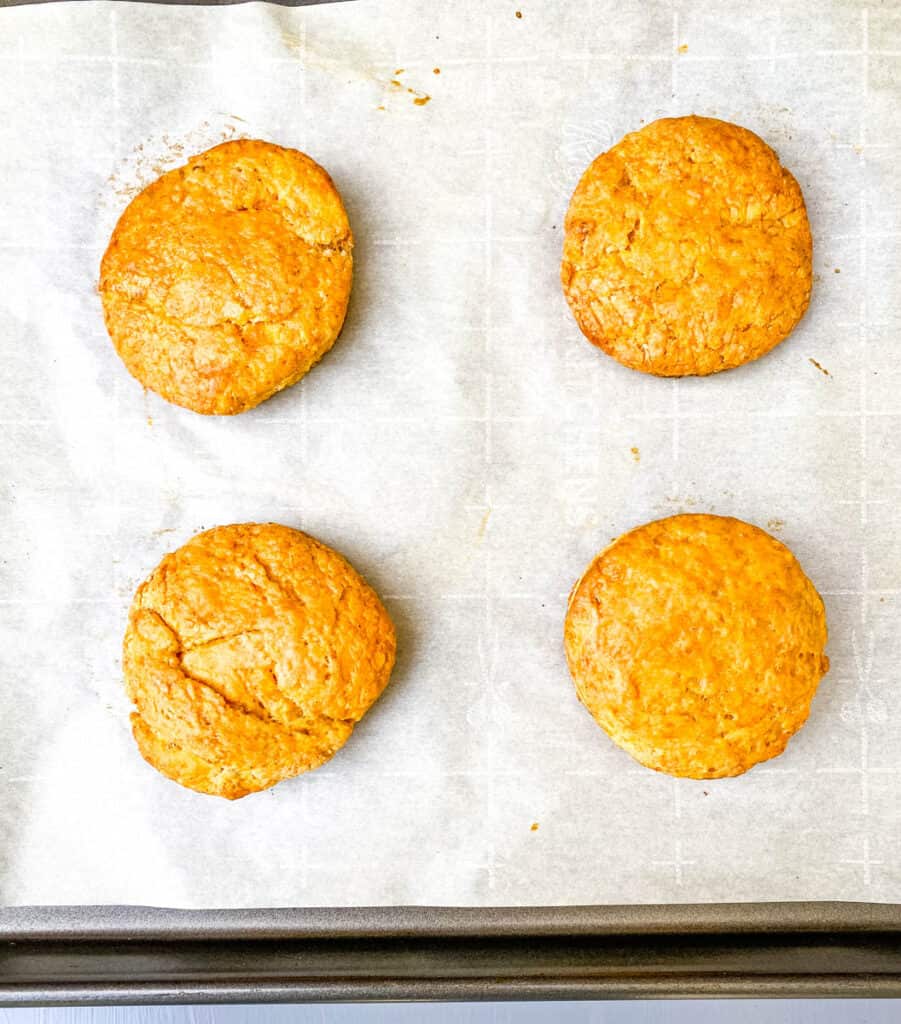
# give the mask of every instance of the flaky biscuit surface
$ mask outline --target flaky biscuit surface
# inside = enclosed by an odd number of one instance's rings
[[[165,558],[135,593],[125,637],[123,665],[127,693],[135,705],[133,731],[141,753],[158,770],[186,787],[233,799],[321,765],[338,750],[388,682],[395,655],[395,634],[390,618],[374,591],[339,554],[303,533],[277,524],[236,524],[202,532]]]
[[[566,298],[582,332],[591,342],[630,368],[661,376],[705,375],[732,368],[762,356],[789,335],[809,305],[812,276],[812,242],[801,188],[770,147],[751,131],[716,119],[690,116],[658,120],[627,136],[592,162],[574,191],[566,218],[561,278]]]
[[[610,737],[644,765],[673,775],[700,778],[730,777],[782,752],[791,736],[804,724],[821,677],[828,670],[826,621],[823,601],[789,549],[760,529],[735,519],[709,515],[680,515],[646,524],[624,535],[597,556],[571,592],[564,632],[566,656],[579,698]]]
[[[334,343],[343,324],[352,282],[352,235],[341,199],[327,172],[305,154],[258,140],[234,140],[212,148],[159,178],[136,196],[121,216],[102,261],[99,287],[108,332],[127,369],[136,379],[171,402],[205,414],[232,414],[250,409],[283,388],[296,383]]]

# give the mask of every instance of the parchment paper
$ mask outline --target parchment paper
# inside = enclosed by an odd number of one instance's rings
[[[901,688],[901,536],[895,508],[901,495],[899,329],[901,325],[901,11],[892,4],[596,3],[391,0],[289,10],[254,4],[229,9],[83,3],[0,10],[0,269],[2,554],[0,558],[0,900],[4,903],[134,903],[197,907],[388,904],[541,904],[790,899],[901,900]],[[204,527],[242,520],[276,520],[305,529],[346,554],[380,591],[397,623],[400,655],[391,687],[329,766],[234,804],[190,793],[158,776],[136,754],[121,686],[120,644],[132,591],[163,555]],[[639,767],[609,741],[575,700],[560,638],[567,591],[595,552],[628,527],[681,509],[733,514],[767,528],[793,549],[827,601],[832,664],[806,725],[781,758],[732,781],[677,781]],[[345,198],[356,237],[356,279],[346,328],[337,346],[301,384],[238,418],[202,418],[142,392],[112,351],[95,289],[99,260],[116,218],[138,186],[217,141],[245,133],[304,149],[330,170]],[[624,133],[660,115],[693,112],[739,121],[769,140],[803,186],[815,239],[816,283],[810,312],[790,339],[758,363],[705,380],[660,381],[628,371],[586,344],[565,307],[558,280],[564,210],[583,167]]]

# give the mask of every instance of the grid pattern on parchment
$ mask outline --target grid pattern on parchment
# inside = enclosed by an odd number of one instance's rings
[[[8,184],[0,260],[9,287],[0,302],[3,459],[10,551],[2,568],[5,654],[0,690],[13,716],[0,763],[0,820],[20,823],[0,841],[0,895],[8,899],[182,903],[524,903],[789,898],[901,898],[901,825],[897,811],[901,548],[891,514],[899,496],[897,375],[892,365],[901,265],[901,193],[893,182],[901,75],[901,16],[840,3],[812,22],[810,7],[594,2],[580,7],[462,4],[440,14],[414,3],[344,5],[314,10],[163,10],[111,4],[14,12],[0,57],[0,168]],[[383,592],[397,623],[402,650],[393,686],[339,758],[319,772],[231,808],[182,793],[149,773],[133,754],[117,677],[118,642],[131,589],[164,551],[204,526],[253,517],[299,524],[344,551]],[[141,394],[110,353],[92,290],[99,255],[126,186],[152,173],[157,148],[168,162],[234,132],[263,135],[308,150],[328,167],[345,195],[357,238],[357,276],[347,328],[338,346],[305,383],[235,421],[204,421]],[[653,776],[612,747],[574,702],[559,637],[567,589],[595,551],[629,525],[683,508],[733,513],[772,530],[792,546],[828,601],[833,665],[808,724],[783,758],[735,781],[695,784]],[[817,284],[811,311],[791,340],[757,364],[709,381],[657,381],[624,371],[580,340],[556,281],[564,209],[573,185],[593,155],[645,119],[688,110],[731,118],[763,134],[803,184],[815,233]],[[29,702],[15,699],[28,663]],[[73,868],[65,879],[54,870],[61,854]]]

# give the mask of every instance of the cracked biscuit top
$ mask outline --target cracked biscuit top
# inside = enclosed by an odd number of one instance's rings
[[[343,323],[352,282],[352,236],[342,201],[327,172],[303,153],[256,140],[236,140],[214,147],[158,179],[136,196],[121,216],[102,261],[99,287],[109,336],[132,376],[171,402],[205,414],[232,414],[250,409],[283,388],[296,383],[335,342]]]
[[[628,367],[661,376],[708,375],[761,357],[789,334],[808,307],[812,275],[812,242],[801,188],[770,147],[749,130],[715,119],[689,116],[659,120],[627,136],[592,162],[578,184],[567,212],[561,277],[565,295],[582,332],[594,344]]]
[[[200,534],[164,559],[135,594],[124,642],[125,689],[137,709],[132,716],[133,733],[144,758],[166,776],[193,790],[235,799],[321,765],[339,749],[388,682],[395,656],[395,629],[377,595],[339,554],[301,532],[275,524],[242,524],[219,527]]]
[[[626,533],[598,555],[574,587],[567,609],[564,634],[566,655],[579,698],[611,739],[644,765],[679,777],[710,778],[738,775],[759,762],[778,755],[807,718],[812,699],[829,663],[824,653],[827,631],[823,602],[791,551],[759,528],[732,518],[701,514],[683,514],[652,522]]]

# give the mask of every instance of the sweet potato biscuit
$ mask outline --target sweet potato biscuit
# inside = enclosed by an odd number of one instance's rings
[[[645,766],[677,776],[711,778],[738,775],[759,762],[777,756],[808,717],[810,703],[829,662],[824,653],[827,635],[823,601],[789,549],[758,528],[735,519],[709,515],[680,515],[643,525],[619,538],[596,557],[570,594],[564,633],[566,656],[579,698],[612,739]]]
[[[219,527],[195,536],[185,546],[166,556],[134,596],[124,643],[125,687],[136,708],[131,725],[141,753],[157,770],[190,789],[234,799],[323,764],[346,742],[356,724],[386,686],[395,658],[394,627],[376,594],[339,554],[305,534],[276,524],[241,524]]]
[[[590,164],[574,192],[567,215],[561,276],[564,292],[580,328],[590,341],[628,367],[661,376],[708,375],[761,357],[789,334],[808,307],[812,275],[812,244],[803,196],[793,176],[780,165],[775,152],[751,131],[719,120],[692,116],[659,120],[627,136]]]
[[[281,389],[297,382],[336,341],[344,320],[352,279],[352,235],[341,199],[326,171],[303,153],[260,141],[239,139],[214,147],[153,182],[129,204],[116,226],[101,265],[100,290],[108,332],[127,369],[139,381],[171,402],[205,414],[233,414],[252,408]]]

